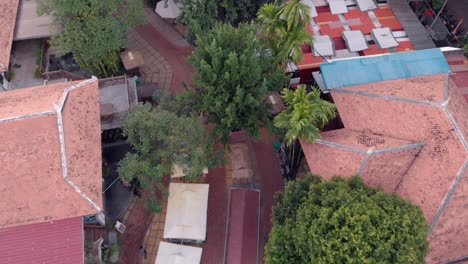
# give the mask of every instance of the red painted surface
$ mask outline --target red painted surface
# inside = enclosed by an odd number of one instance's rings
[[[9,228],[0,229],[0,264],[31,264],[35,263],[60,264],[75,264],[83,263],[83,230],[81,217],[78,217],[43,223],[26,225]]]
[[[259,231],[258,227],[259,209],[259,192],[253,190],[237,189],[231,189],[229,216],[229,223],[227,239],[226,264],[235,264],[239,263],[248,264],[255,264],[257,260],[258,238]]]
[[[251,148],[253,152],[256,163],[254,170],[256,176],[261,190],[261,196],[262,206],[259,248],[259,263],[263,263],[263,256],[264,246],[268,238],[269,233],[271,229],[271,216],[272,208],[276,203],[274,199],[274,194],[279,191],[282,191],[284,187],[280,167],[278,160],[277,153],[273,146],[276,138],[270,135],[267,130],[263,128],[261,131],[261,138],[257,140],[253,139],[251,142]]]

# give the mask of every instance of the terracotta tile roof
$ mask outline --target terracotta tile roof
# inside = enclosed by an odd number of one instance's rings
[[[455,84],[445,75],[441,74],[399,80],[393,80],[347,87],[330,90],[345,128],[338,132],[334,131],[323,133],[323,138],[313,145],[304,144],[303,149],[312,173],[322,174],[326,177],[336,174],[347,176],[360,173],[366,183],[376,186],[380,186],[385,190],[409,199],[422,208],[427,220],[431,225],[430,241],[431,251],[428,257],[428,263],[468,256],[468,233],[468,217],[453,217],[460,211],[465,211],[468,205],[466,179],[462,177],[468,163],[468,145],[466,141],[468,130],[468,107]],[[375,148],[368,152],[363,152],[368,146],[360,147],[356,140],[361,134],[372,134],[373,142],[389,142],[389,148],[382,147],[384,151]],[[325,146],[320,142],[326,140],[336,144],[341,144],[358,149],[362,152],[354,152],[344,148]]]
[[[61,264],[66,263],[83,263],[83,226],[81,217],[72,218],[37,224],[32,224],[14,227],[0,229],[0,263],[28,264],[33,263]]]
[[[9,63],[11,48],[14,32],[16,20],[16,15],[18,10],[18,6],[19,0],[2,0],[0,3],[1,16],[0,23],[0,72],[7,70]]]
[[[2,133],[2,141],[0,141],[0,179],[2,183],[0,190],[4,197],[0,202],[3,212],[0,216],[0,228],[50,221],[96,213],[102,206],[102,197],[100,126],[98,84],[97,78],[84,81],[72,82],[16,90],[0,93],[0,129]]]

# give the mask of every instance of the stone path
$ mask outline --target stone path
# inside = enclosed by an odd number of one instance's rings
[[[144,83],[156,83],[159,89],[162,89],[164,94],[168,93],[172,84],[173,77],[173,73],[172,68],[168,61],[143,38],[140,34],[135,31],[132,31],[127,34],[128,40],[128,49],[134,49],[139,50],[142,54],[145,64],[139,68],[142,74],[142,78]]]

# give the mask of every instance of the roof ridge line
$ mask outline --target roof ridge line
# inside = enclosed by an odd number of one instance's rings
[[[425,142],[418,142],[414,143],[403,145],[392,147],[387,148],[374,151],[375,154],[378,154],[392,152],[396,151],[409,149],[421,147],[425,145]]]
[[[464,175],[466,170],[468,167],[468,157],[466,157],[464,162],[450,188],[443,200],[436,213],[431,222],[427,232],[427,236],[430,234],[437,223],[439,219],[451,198],[451,197],[455,191]]]
[[[332,89],[333,92],[352,94],[370,97],[384,99],[388,100],[399,101],[423,105],[434,107],[442,107],[442,103],[435,103],[424,101],[412,99],[401,97],[386,95],[377,94],[373,93],[359,91],[349,90],[345,88],[342,88],[338,89]]]
[[[447,106],[450,99],[449,97],[442,105],[441,107],[447,116],[454,130],[457,134],[466,151],[468,152],[468,143],[463,134],[459,128],[457,123],[453,117],[453,116]]]
[[[65,103],[68,97],[68,93],[72,90],[97,80],[97,78],[93,76],[92,78],[66,88],[65,89],[61,99],[60,98],[59,104],[55,104],[55,108],[57,116],[57,123],[59,135],[60,148],[62,169],[62,175],[64,179],[76,192],[96,209],[99,211],[103,210],[86,194],[70,179],[68,177],[68,167],[66,153],[64,134],[63,126],[62,111]]]
[[[360,166],[357,173],[358,175],[362,175],[361,174],[364,170],[368,162],[368,161],[375,152],[374,153],[373,148],[370,148],[367,152],[367,153]]]
[[[0,119],[0,123],[9,122],[9,121],[13,121],[30,118],[34,117],[51,115],[55,114],[55,111],[51,110],[48,110],[48,111],[33,113],[22,115]]]
[[[316,139],[315,142],[319,144],[330,146],[347,150],[361,154],[366,154],[369,152],[362,150],[358,149],[353,147],[351,147],[341,144],[325,140],[320,139]]]

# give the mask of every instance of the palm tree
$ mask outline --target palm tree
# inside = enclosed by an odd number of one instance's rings
[[[313,39],[310,33],[308,32],[303,24],[299,24],[286,34],[285,38],[282,41],[279,47],[281,47],[281,52],[287,52],[287,54],[281,54],[281,56],[290,57],[292,61],[296,63],[302,60],[303,56],[302,55],[302,50],[301,46],[305,44],[312,44]]]
[[[285,34],[285,30],[286,26],[284,20],[280,19],[281,11],[282,8],[276,4],[272,3],[267,3],[260,8],[258,12],[257,17],[260,22],[262,27],[262,31],[263,35],[271,37],[276,36],[281,36]]]
[[[288,148],[289,155],[289,161],[287,162],[293,179],[302,159],[302,155],[297,143],[299,138],[307,142],[312,143],[318,138],[320,138],[320,129],[324,127],[328,122],[336,116],[336,108],[333,104],[320,98],[320,91],[316,87],[308,94],[305,85],[299,85],[295,91],[288,89],[283,89],[282,96],[286,105],[286,109],[274,118],[274,125],[280,129],[285,130],[284,142]]]
[[[281,7],[282,20],[283,18],[287,23],[287,30],[290,31],[294,28],[301,24],[310,23],[310,7],[299,0],[290,0]]]
[[[312,36],[306,31],[306,25],[310,23],[310,7],[302,3],[298,0],[292,0],[287,3],[280,6],[275,3],[271,4],[266,4],[262,6],[258,13],[258,19],[261,25],[262,36],[279,60],[283,61],[289,57],[295,62],[302,60],[302,53],[301,44],[312,44]]]

